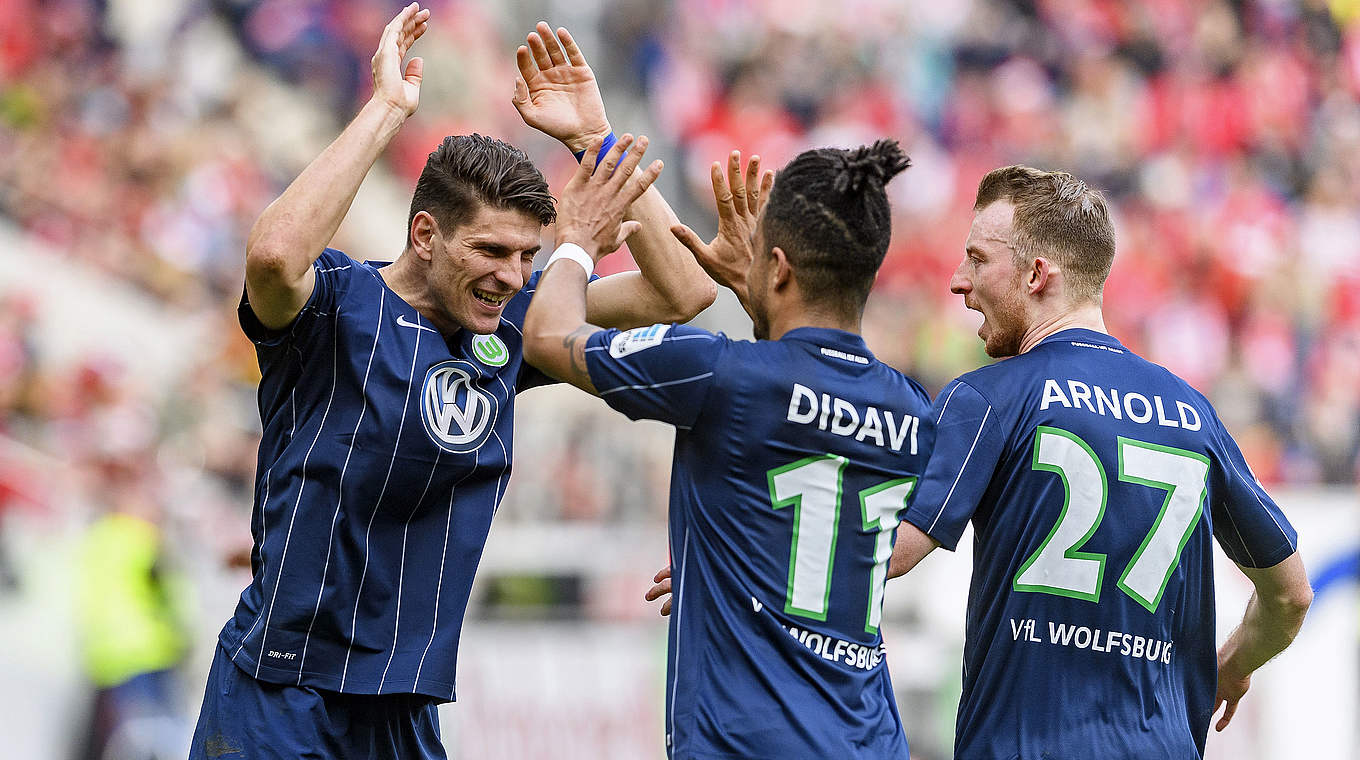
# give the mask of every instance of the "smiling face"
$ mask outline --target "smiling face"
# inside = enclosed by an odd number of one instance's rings
[[[523,287],[532,272],[532,261],[540,246],[541,225],[536,217],[524,211],[492,207],[481,204],[473,217],[447,233],[437,229],[431,239],[430,263],[427,272],[428,288],[436,303],[450,321],[477,334],[492,334],[499,326],[501,314],[508,300]]]
[[[1018,354],[1028,324],[1025,273],[1017,264],[1012,243],[1014,206],[1008,201],[1003,200],[992,203],[975,214],[965,246],[965,256],[950,279],[951,292],[962,295],[966,306],[983,314],[984,320],[977,333],[983,340],[986,353],[994,359]]]

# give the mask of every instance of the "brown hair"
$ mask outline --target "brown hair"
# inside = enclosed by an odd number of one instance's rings
[[[521,211],[537,219],[541,225],[551,224],[556,218],[554,203],[545,178],[522,151],[502,141],[477,134],[446,137],[429,156],[415,187],[408,217],[407,234],[409,238],[411,222],[419,211],[428,212],[447,233],[472,218],[481,204]]]
[[[975,213],[1000,200],[1010,201],[1014,207],[1012,242],[1017,259],[1026,261],[1038,256],[1051,257],[1065,273],[1071,296],[1081,299],[1098,299],[1110,270],[1115,251],[1115,236],[1106,201],[1102,195],[1071,174],[1064,172],[1047,172],[1025,166],[1016,165],[992,170],[980,181],[974,206]]]

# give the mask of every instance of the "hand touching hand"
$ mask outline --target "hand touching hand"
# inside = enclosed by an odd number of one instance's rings
[[[377,49],[371,62],[374,85],[373,99],[387,104],[409,117],[416,110],[419,100],[419,92],[423,74],[423,61],[420,57],[413,58],[403,66],[402,62],[413,43],[427,31],[430,14],[429,9],[420,9],[418,3],[413,2],[402,10],[384,29]]]
[[[558,28],[555,35],[547,23],[539,22],[535,31],[526,36],[527,44],[518,48],[515,54],[520,76],[516,79],[513,103],[526,124],[563,142],[573,153],[585,150],[591,142],[602,138],[611,131],[598,85],[591,69],[573,38],[565,28]]]
[[[741,173],[741,153],[734,150],[729,157],[726,181],[721,165],[715,161],[711,168],[711,177],[719,218],[717,236],[706,245],[692,229],[684,225],[672,226],[671,231],[695,256],[701,267],[717,282],[733,290],[743,305],[747,305],[747,273],[754,253],[755,233],[760,212],[767,200],[774,182],[774,171],[760,172],[760,156],[752,156],[748,162],[744,182]]]
[[[603,140],[593,141],[572,178],[562,192],[557,204],[556,240],[558,245],[569,242],[579,245],[596,261],[620,247],[628,236],[640,228],[638,221],[623,222],[623,217],[629,206],[647,190],[659,175],[663,167],[661,160],[653,161],[644,171],[638,172],[637,168],[647,149],[648,140],[645,136],[638,138],[635,146],[632,135],[624,134],[597,165],[595,161]]]
[[[660,611],[661,616],[667,616],[671,613],[673,597],[669,596],[672,592],[671,567],[668,565],[657,572],[654,578],[655,585],[645,593],[644,599],[649,602],[655,601],[663,596],[667,597],[662,604]]]

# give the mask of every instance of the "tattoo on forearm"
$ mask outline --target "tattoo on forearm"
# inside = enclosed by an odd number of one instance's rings
[[[569,367],[572,374],[572,383],[579,385],[589,385],[591,381],[585,359],[585,351],[587,340],[599,329],[592,325],[584,324],[563,338],[563,347],[567,349],[569,354]]]

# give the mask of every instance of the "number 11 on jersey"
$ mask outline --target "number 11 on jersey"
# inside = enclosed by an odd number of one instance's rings
[[[844,474],[848,459],[837,455],[826,454],[806,458],[769,471],[767,475],[772,507],[777,510],[792,506],[794,513],[787,588],[784,609],[787,614],[823,621],[827,619],[833,567],[836,553]],[[872,571],[867,579],[869,600],[864,629],[867,633],[878,633],[887,568],[892,551],[892,536],[916,482],[915,476],[883,482],[859,491],[857,499],[863,531],[875,533]]]

